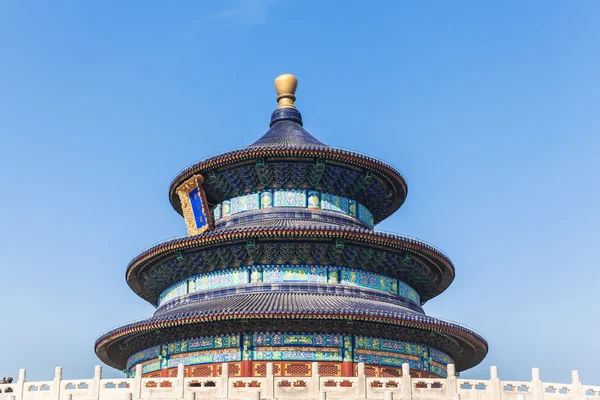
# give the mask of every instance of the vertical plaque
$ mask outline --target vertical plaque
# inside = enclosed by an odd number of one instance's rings
[[[177,193],[180,200],[184,217],[187,227],[189,235],[197,235],[213,228],[212,220],[205,193],[202,186],[204,180],[202,175],[195,175],[186,181],[177,188]]]

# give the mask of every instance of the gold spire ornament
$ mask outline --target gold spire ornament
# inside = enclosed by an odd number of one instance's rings
[[[288,108],[295,108],[294,101],[296,100],[295,93],[298,83],[298,79],[294,75],[290,74],[284,74],[277,77],[274,82],[276,90],[278,95],[277,100],[279,103],[277,109]]]

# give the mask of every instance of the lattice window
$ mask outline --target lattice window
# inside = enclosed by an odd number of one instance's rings
[[[331,364],[319,364],[319,374],[325,376],[339,376],[340,374],[340,369],[339,365]]]
[[[378,370],[376,367],[365,366],[365,376],[368,377],[379,377]]]
[[[401,377],[401,369],[393,368],[382,368],[382,376],[385,377],[392,377],[394,378]]]
[[[240,375],[241,369],[240,365],[238,364],[229,364],[229,374],[237,376]]]
[[[267,370],[267,365],[263,363],[259,364],[255,364],[254,369],[254,376],[266,376]]]
[[[177,368],[171,368],[173,369],[169,369],[168,373],[168,377],[176,377],[177,375]]]
[[[292,364],[286,364],[285,367],[285,375],[288,376],[309,376],[310,374],[310,368],[308,364],[294,363],[290,363]]]
[[[193,377],[205,377],[212,376],[213,366],[211,365],[207,366],[206,365],[202,366],[192,367],[190,376]]]

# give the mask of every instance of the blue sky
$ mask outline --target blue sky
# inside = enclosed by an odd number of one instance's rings
[[[306,128],[323,142],[367,153],[390,162],[407,176],[410,194],[402,209],[377,227],[432,242],[451,257],[458,271],[452,287],[424,307],[428,314],[462,322],[486,335],[491,349],[483,363],[462,376],[486,378],[491,365],[497,365],[502,379],[530,380],[532,367],[540,367],[542,380],[569,382],[571,369],[579,369],[584,383],[599,384],[598,291],[599,194],[600,104],[600,3],[596,1],[560,1],[344,2],[237,0],[214,2],[107,1],[103,2],[4,0],[0,5],[0,165],[2,185],[0,200],[1,302],[4,309],[0,374],[16,376],[19,368],[28,368],[29,379],[51,379],[55,365],[63,366],[65,377],[91,376],[98,361],[93,351],[95,337],[121,323],[150,316],[153,308],[130,291],[123,275],[128,261],[151,244],[186,233],[184,221],[170,208],[167,195],[169,182],[179,170],[204,157],[249,144],[264,133],[276,103],[272,80],[281,73],[295,73],[300,80],[296,104],[303,114]],[[105,376],[120,376],[119,372],[105,367]]]

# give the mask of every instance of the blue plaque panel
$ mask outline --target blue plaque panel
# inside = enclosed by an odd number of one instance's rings
[[[177,193],[179,197],[184,218],[190,235],[198,235],[209,229],[213,229],[212,217],[208,205],[202,185],[204,181],[202,176],[198,174],[189,179],[180,185],[177,189]],[[222,213],[225,217],[225,210],[223,205]]]
[[[204,205],[203,200],[198,188],[196,188],[189,193],[190,203],[191,203],[195,221],[196,225],[196,229],[201,229],[207,226],[208,224]]]

